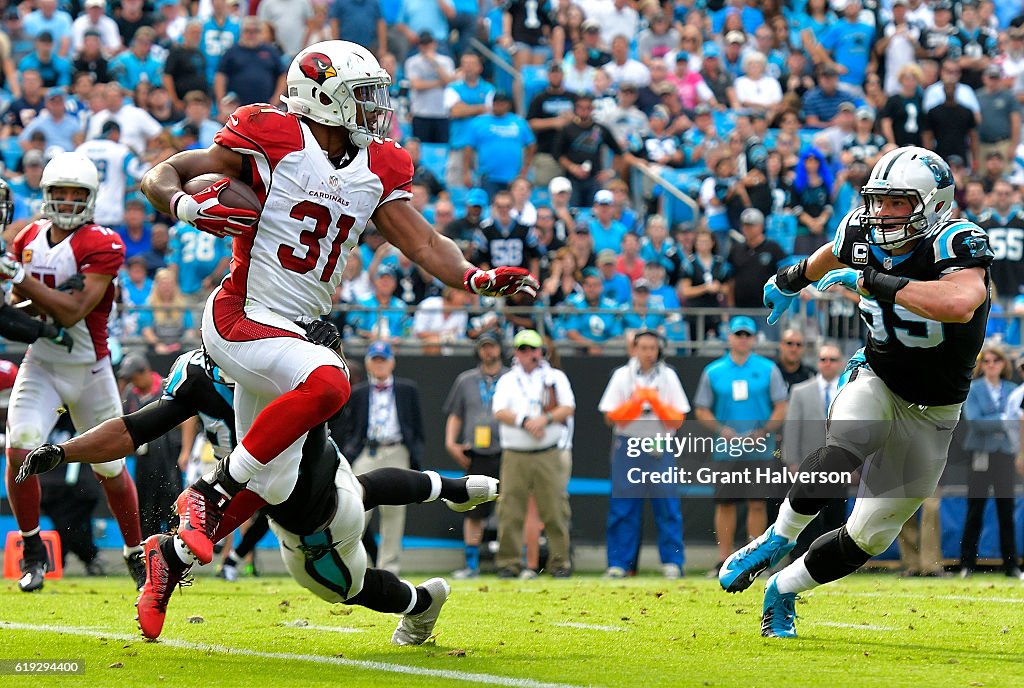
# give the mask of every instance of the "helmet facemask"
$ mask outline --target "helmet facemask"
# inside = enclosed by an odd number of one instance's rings
[[[868,243],[887,249],[895,249],[916,238],[929,227],[924,212],[925,205],[916,191],[905,189],[865,189],[861,190],[865,201],[865,209],[860,219],[862,226],[868,227],[867,239]],[[887,198],[907,198],[913,206],[913,210],[909,215],[897,216],[881,216],[882,201]]]
[[[390,103],[389,84],[376,80],[366,83],[358,84],[346,83],[348,94],[346,98],[350,100],[354,111],[353,117],[345,125],[351,133],[352,142],[359,147],[366,147],[374,139],[384,138],[390,131],[394,110]],[[343,112],[347,111],[349,104],[343,101],[342,106]]]
[[[9,188],[5,182],[0,181],[0,231],[4,231],[13,219],[14,205],[14,201],[13,196]]]
[[[72,231],[91,221],[94,215],[96,191],[90,188],[70,183],[59,183],[44,186],[42,190],[43,203],[42,208],[42,214],[61,230]],[[87,191],[84,200],[64,200],[52,198],[52,190],[58,188],[72,188]],[[70,207],[70,212],[66,209]]]

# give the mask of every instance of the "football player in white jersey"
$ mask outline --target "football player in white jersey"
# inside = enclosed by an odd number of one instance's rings
[[[125,196],[129,187],[134,187],[142,177],[147,168],[146,163],[139,159],[129,147],[120,141],[120,125],[112,118],[102,125],[100,138],[86,141],[75,150],[85,155],[96,165],[99,177],[99,189],[96,200],[95,223],[118,230],[124,224]]]
[[[42,173],[43,218],[27,225],[14,240],[11,253],[0,259],[0,275],[10,280],[15,301],[31,300],[30,310],[64,328],[73,341],[73,348],[43,339],[30,346],[17,375],[8,412],[6,438],[8,495],[25,544],[19,588],[27,593],[42,588],[47,556],[39,535],[40,488],[37,477],[15,485],[13,478],[29,451],[44,442],[57,422],[60,407],[66,407],[77,430],[81,433],[121,413],[120,395],[109,357],[107,323],[114,295],[113,279],[124,261],[125,249],[118,234],[92,222],[99,181],[96,167],[86,156],[76,153],[60,153],[49,162]],[[122,460],[93,465],[124,539],[124,557],[138,588],[144,583],[138,500],[135,485]],[[69,291],[58,289],[58,285],[80,276],[80,288]]]
[[[295,320],[327,314],[348,257],[370,218],[383,236],[412,260],[449,285],[492,296],[537,293],[537,280],[524,269],[501,267],[485,271],[467,262],[454,242],[436,232],[410,203],[413,166],[407,152],[387,137],[393,112],[387,93],[391,78],[367,49],[346,41],[327,41],[307,47],[294,58],[287,74],[287,114],[265,104],[243,106],[233,113],[208,150],[182,152],[147,173],[142,188],[156,208],[210,233],[234,236],[231,274],[209,299],[202,326],[205,348],[225,373],[234,379],[238,446],[214,470],[187,489],[176,502],[181,521],[175,544],[204,564],[212,560],[213,541],[264,504],[279,504],[288,497],[296,483],[301,446],[308,431],[336,413],[348,399],[350,387],[341,357],[307,341]],[[226,178],[191,196],[182,190],[182,183],[207,172],[238,178],[253,188],[263,205],[262,213],[224,206],[219,195],[230,182]],[[150,568],[142,597],[160,599],[163,605],[139,604],[139,613],[162,613],[179,574]]]
[[[844,216],[832,245],[821,246],[813,255],[771,277],[764,287],[764,304],[772,310],[768,323],[773,325],[806,287],[816,282],[820,291],[836,285],[858,294],[860,314],[868,330],[867,345],[851,358],[827,413],[826,445],[806,456],[800,470],[816,473],[860,472],[859,495],[846,525],[816,539],[805,554],[769,579],[762,604],[762,636],[794,638],[797,594],[847,576],[890,547],[904,524],[934,491],[945,466],[949,445],[971,382],[973,370],[983,344],[990,305],[990,270],[993,257],[986,232],[968,220],[952,219],[955,185],[949,165],[936,154],[920,147],[902,147],[881,156],[861,191],[865,204]],[[759,574],[779,563],[830,497],[845,496],[847,485],[831,490],[809,482],[795,481],[780,509],[778,519],[760,537],[731,555],[719,570],[720,585],[730,593],[745,590]]]

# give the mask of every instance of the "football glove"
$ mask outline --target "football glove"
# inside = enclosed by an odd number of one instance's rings
[[[173,196],[170,203],[170,209],[177,218],[203,231],[218,237],[233,237],[251,233],[260,215],[256,211],[240,208],[232,208],[219,203],[219,193],[230,185],[230,179],[224,178],[193,195],[180,191]]]
[[[467,290],[482,296],[506,296],[522,293],[532,298],[536,297],[539,287],[537,279],[526,269],[513,267],[500,267],[485,271],[478,268],[473,268],[467,271],[464,278],[464,283]]]
[[[5,279],[9,279],[12,284],[17,285],[21,283],[24,279],[26,274],[23,265],[12,255],[8,253],[0,257],[0,280]]]
[[[777,275],[773,275],[765,284],[763,290],[763,302],[766,307],[772,309],[767,319],[768,325],[774,325],[790,307],[793,302],[798,296],[798,292],[790,292],[783,289],[777,285]]]
[[[295,323],[305,329],[306,333],[306,337],[310,342],[330,349],[340,354],[342,349],[342,339],[338,330],[335,325],[322,319],[308,320],[302,319]]]
[[[55,290],[64,292],[79,291],[84,290],[84,274],[80,273],[76,273],[65,280],[58,285]]]
[[[61,446],[52,444],[44,444],[30,452],[21,466],[15,479],[16,483],[23,483],[29,476],[47,472],[65,463],[65,451]]]
[[[74,342],[71,336],[64,328],[47,322],[42,324],[39,337],[47,339],[55,344],[66,347],[68,354],[72,351]]]
[[[852,292],[862,295],[867,295],[867,292],[858,286],[858,282],[864,277],[861,271],[850,268],[841,268],[828,272],[817,284],[818,291],[825,291],[833,286],[838,285]]]

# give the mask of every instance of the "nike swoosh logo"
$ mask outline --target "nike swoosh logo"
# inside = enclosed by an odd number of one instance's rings
[[[112,247],[112,249],[119,249],[123,247],[121,244],[113,244]]]
[[[230,115],[229,118],[229,122],[232,127],[237,127],[239,123],[239,122],[238,118],[234,115]]]
[[[101,367],[100,368],[92,370],[91,371],[92,374],[98,374],[105,368]]]

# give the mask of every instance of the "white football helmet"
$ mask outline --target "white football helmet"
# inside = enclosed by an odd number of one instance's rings
[[[908,241],[929,235],[951,216],[954,202],[954,180],[948,164],[937,154],[921,147],[903,147],[889,152],[878,160],[861,192],[865,202],[865,209],[861,217],[861,224],[869,229],[868,242],[887,249],[898,248]],[[909,197],[914,209],[910,215],[895,217],[880,217],[881,200],[887,197]]]
[[[14,197],[6,181],[0,178],[0,232],[2,232],[13,219],[14,203]]]
[[[393,113],[388,91],[392,79],[368,49],[348,41],[332,40],[313,44],[296,55],[288,69],[286,95],[282,97],[289,111],[328,126],[341,126],[349,129],[352,143],[360,148],[367,147],[374,138],[383,138],[390,130]]]
[[[42,214],[56,226],[66,231],[72,231],[92,220],[99,186],[99,176],[95,164],[85,155],[75,152],[62,152],[53,157],[46,165],[43,171],[40,184],[43,199]],[[84,201],[63,201],[52,199],[50,190],[56,187],[77,187],[86,189],[89,193]],[[74,212],[62,212],[57,208],[70,205],[74,208]]]

